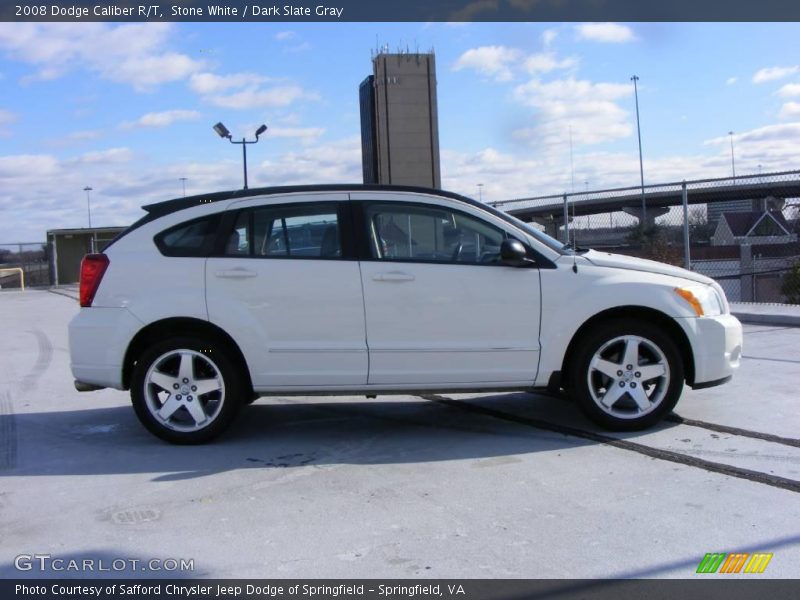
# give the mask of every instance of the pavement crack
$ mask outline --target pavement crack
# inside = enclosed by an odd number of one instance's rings
[[[20,385],[23,391],[29,391],[35,388],[38,384],[39,380],[49,367],[52,362],[53,352],[53,347],[49,338],[45,333],[38,329],[27,331],[37,338],[37,355],[36,360],[30,372],[25,375],[22,379]]]
[[[789,438],[761,432],[754,431],[697,420],[684,418],[676,414],[672,414],[665,417],[666,421],[689,426],[706,429],[712,431],[750,438],[793,447],[800,448],[800,439]]]
[[[800,481],[790,479],[725,464],[713,462],[672,451],[654,448],[643,444],[573,427],[557,424],[540,419],[520,416],[434,394],[419,396],[433,402],[511,422],[543,430],[584,439],[658,459],[750,481],[793,492],[800,493]]]

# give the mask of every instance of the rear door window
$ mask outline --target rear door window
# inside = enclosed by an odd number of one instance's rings
[[[337,205],[332,203],[323,204],[300,204],[252,208],[241,211],[237,216],[225,249],[225,256],[246,256],[268,258],[302,258],[333,259],[342,257],[342,249]]]

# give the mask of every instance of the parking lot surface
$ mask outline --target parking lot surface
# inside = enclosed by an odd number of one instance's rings
[[[353,397],[267,397],[244,409],[235,425],[216,443],[195,447],[174,447],[152,437],[136,420],[126,391],[75,392],[70,375],[66,325],[79,308],[73,298],[44,291],[0,293],[0,577],[86,576],[92,573],[19,571],[14,566],[16,556],[42,554],[65,559],[193,559],[194,571],[148,572],[133,567],[99,575],[210,577],[418,577],[457,578],[696,577],[696,567],[706,552],[769,552],[774,556],[763,574],[734,577],[800,577],[800,328],[746,325],[743,365],[730,384],[705,390],[686,390],[672,417],[652,431],[613,435],[589,424],[569,401],[547,395],[507,394]]]

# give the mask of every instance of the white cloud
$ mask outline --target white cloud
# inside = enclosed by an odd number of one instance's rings
[[[291,53],[296,53],[305,52],[311,50],[312,46],[309,42],[303,42],[296,44],[284,47],[284,52]]]
[[[729,77],[726,81],[726,85],[731,85],[735,84],[738,80],[738,78],[736,77]]]
[[[769,125],[734,134],[735,151],[737,172],[742,168],[743,173],[755,173],[759,164],[765,172],[771,171],[786,170],[788,165],[796,164],[800,159],[800,146],[797,142],[800,137],[800,122]],[[726,135],[709,139],[702,142],[708,146],[717,146],[719,150],[720,171],[724,174],[726,159],[729,173],[730,161],[730,137]]]
[[[604,43],[624,43],[634,41],[637,39],[633,31],[630,27],[616,23],[586,23],[575,26],[578,38],[580,39]]]
[[[99,129],[94,129],[90,130],[80,130],[74,131],[62,136],[52,138],[46,141],[46,144],[51,147],[63,147],[81,143],[96,139],[102,136],[104,132]]]
[[[276,33],[273,37],[276,40],[284,43],[283,52],[292,53],[304,52],[309,50],[313,47],[308,41],[300,41],[297,43],[290,43],[298,40],[299,37],[296,31],[291,30],[287,30]]]
[[[796,97],[800,96],[800,84],[796,83],[790,83],[782,86],[775,94],[781,97]]]
[[[782,79],[799,72],[800,70],[800,66],[779,67],[771,67],[763,68],[755,73],[752,79],[753,83],[762,83]]]
[[[10,135],[10,130],[6,127],[17,120],[17,116],[16,114],[4,109],[0,109],[0,137],[5,137]]]
[[[86,226],[86,196],[82,190],[87,184],[92,186],[92,221],[98,225],[128,225],[143,214],[140,206],[181,196],[181,177],[186,177],[187,193],[198,193],[241,188],[241,157],[234,154],[230,160],[220,160],[177,162],[166,165],[140,161],[128,148],[114,148],[65,158],[47,154],[0,156],[0,214],[14,216],[8,219],[0,219],[0,239],[8,241],[44,241],[46,229]],[[360,138],[355,137],[307,147],[258,164],[251,162],[249,176],[251,186],[361,181]]]
[[[253,86],[272,81],[276,79],[253,73],[238,73],[227,75],[218,75],[206,72],[193,75],[190,79],[190,87],[196,92],[202,94],[212,94],[221,92],[231,88],[236,88]]]
[[[133,158],[133,154],[130,149],[123,147],[119,147],[100,151],[94,151],[85,153],[74,159],[70,162],[81,164],[109,164],[124,163],[129,161]]]
[[[138,91],[150,91],[159,85],[183,79],[202,69],[205,63],[169,49],[176,27],[169,23],[140,23],[117,25],[101,23],[0,23],[0,52],[9,57],[35,66],[36,72],[23,78],[23,83],[55,79],[72,70],[87,69],[105,79],[130,85]]]
[[[783,104],[783,105],[779,114],[779,117],[783,119],[800,118],[800,102],[789,101]]]
[[[218,93],[233,88],[256,85],[267,82],[270,78],[254,73],[238,73],[227,75],[218,75],[213,73],[205,72],[192,75],[189,82],[191,89],[200,94],[209,94]]]
[[[0,181],[5,180],[14,180],[20,178],[20,176],[29,173],[33,176],[43,177],[55,174],[58,170],[58,160],[54,157],[50,155],[12,155],[10,156],[0,156]]]
[[[296,184],[360,182],[362,178],[361,151],[360,137],[355,136],[322,145],[312,145],[298,152],[289,152],[276,159],[263,161],[256,176],[257,185],[292,185]]]
[[[453,67],[454,72],[469,68],[486,77],[491,78],[498,82],[508,82],[514,78],[514,72],[521,67],[530,74],[545,73],[558,69],[567,69],[576,66],[579,62],[574,58],[559,59],[554,52],[547,51],[526,56],[523,52],[517,49],[503,46],[484,46],[468,50],[459,57]]]
[[[325,128],[305,127],[275,127],[269,129],[266,135],[271,137],[286,138],[298,138],[310,141],[323,135],[325,132]]]
[[[237,73],[226,75],[218,75],[213,73],[205,72],[193,75],[190,80],[190,87],[202,96],[203,100],[217,106],[234,109],[244,109],[268,107],[282,107],[299,100],[314,101],[321,99],[318,93],[306,90],[297,84],[286,83],[266,88],[264,84],[279,82],[283,80],[254,73]]]
[[[536,79],[514,88],[513,97],[522,104],[535,109],[533,126],[519,129],[513,134],[518,140],[528,141],[535,146],[548,145],[562,145],[568,141],[567,131],[572,127],[573,141],[577,144],[593,144],[627,137],[633,132],[628,111],[616,104],[619,100],[629,97],[633,91],[631,85],[615,83],[598,83],[570,78],[544,83]]]
[[[204,98],[216,106],[233,109],[245,109],[269,107],[284,107],[301,100],[314,101],[321,99],[317,93],[308,91],[297,85],[287,85],[264,89],[246,89],[226,95],[209,96]]]
[[[201,68],[201,63],[181,54],[171,52],[158,55],[144,56],[124,59],[106,71],[106,78],[122,83],[129,83],[139,91],[149,91],[161,84],[182,80]]]
[[[459,57],[453,67],[454,72],[466,69],[474,70],[482,75],[493,78],[497,81],[508,81],[513,78],[512,69],[521,59],[522,53],[518,50],[502,46],[484,46],[468,50]]]
[[[558,34],[557,30],[553,29],[548,29],[543,32],[541,37],[543,45],[548,48],[555,40]]]
[[[781,124],[764,126],[744,132],[734,134],[734,141],[738,144],[739,142],[752,143],[786,142],[790,141],[795,143],[800,135],[800,123],[793,123],[789,124]],[[727,135],[708,139],[703,142],[704,145],[726,145],[730,143],[730,137]]]
[[[126,129],[145,127],[166,127],[177,121],[193,120],[200,117],[200,112],[193,110],[176,109],[166,111],[146,113],[134,122],[125,122],[120,125],[121,128]]]
[[[577,66],[578,61],[574,58],[570,58],[558,59],[553,52],[546,52],[531,55],[524,60],[524,68],[529,74],[546,73],[558,69],[567,69]]]
[[[492,148],[469,153],[442,149],[442,176],[443,188],[478,198],[477,183],[483,183],[483,201],[494,201],[562,193],[570,190],[572,178],[568,153],[561,148],[545,148],[534,156],[527,152],[520,154],[501,152]],[[759,165],[764,172],[785,170],[787,164],[796,164],[800,159],[800,147],[795,141],[800,133],[800,123],[764,127],[739,134],[736,140],[736,173],[757,173]],[[729,138],[725,136],[706,142],[719,145],[712,153],[673,155],[650,159],[645,154],[644,169],[646,183],[662,183],[730,175],[730,153]],[[590,181],[590,189],[599,189],[639,185],[639,163],[635,143],[628,152],[574,152],[575,191],[584,190],[584,181]]]

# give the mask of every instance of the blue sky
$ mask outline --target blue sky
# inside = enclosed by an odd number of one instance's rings
[[[737,174],[800,167],[800,24],[608,23],[578,24],[514,23],[423,24],[419,23],[251,24],[224,23],[59,23],[53,24],[1,23],[0,32],[0,243],[43,240],[45,229],[86,226],[84,186],[92,186],[93,225],[124,225],[141,215],[140,205],[180,195],[183,176],[189,194],[241,187],[241,150],[217,138],[210,127],[221,119],[235,135],[251,134],[262,121],[271,129],[248,153],[251,186],[291,183],[356,182],[361,180],[357,84],[371,71],[370,52],[385,44],[391,49],[436,50],[443,187],[474,196],[481,182],[485,201],[569,191],[573,181],[569,158],[569,134],[572,130],[575,186],[578,190],[639,183],[632,74],[639,74],[646,182],[730,175],[729,130],[735,132]]]

